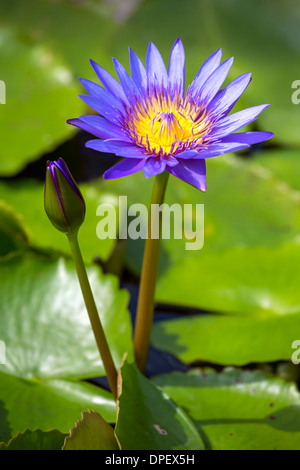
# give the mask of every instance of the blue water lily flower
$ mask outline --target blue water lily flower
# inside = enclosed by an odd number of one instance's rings
[[[89,94],[79,96],[100,115],[83,115],[68,122],[96,136],[98,139],[87,141],[86,146],[98,151],[112,153],[125,158],[104,173],[105,179],[113,179],[129,175],[142,169],[147,178],[166,171],[202,190],[206,191],[206,172],[205,159],[246,148],[253,144],[267,140],[274,135],[270,132],[236,132],[256,119],[269,105],[259,105],[232,114],[228,114],[251,81],[251,73],[245,73],[234,80],[224,88],[220,89],[233,63],[233,57],[221,62],[222,50],[217,50],[203,64],[185,94],[185,56],[182,41],[178,38],[173,45],[167,70],[159,51],[154,44],[150,43],[147,51],[145,67],[135,53],[129,48],[131,77],[117,60],[113,59],[119,82],[97,63],[90,61],[104,87],[85,79],[80,79]]]

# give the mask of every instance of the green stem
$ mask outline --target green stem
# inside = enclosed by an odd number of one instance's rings
[[[152,238],[151,233],[151,223],[154,203],[160,205],[163,203],[169,174],[168,171],[156,176],[153,189],[150,207],[148,215],[148,238],[146,239],[143,263],[140,285],[135,327],[134,345],[136,362],[139,369],[143,372],[145,371],[150,343],[151,334],[154,310],[154,297],[158,270],[159,262],[160,243],[161,235],[161,211],[158,222],[160,227],[152,227],[159,231],[159,238]]]
[[[97,345],[106,373],[114,398],[117,399],[117,373],[109,348],[101,322],[99,316],[88,278],[86,270],[78,243],[77,234],[68,237],[71,251],[74,260],[81,289],[88,314]]]

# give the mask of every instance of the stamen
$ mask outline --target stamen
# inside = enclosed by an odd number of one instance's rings
[[[160,90],[157,86],[152,86],[146,93],[131,109],[126,109],[126,113],[124,127],[131,137],[133,141],[143,148],[145,152],[151,155],[162,156],[166,156],[174,154],[178,155],[182,151],[189,148],[202,148],[205,139],[206,143],[211,131],[211,122],[203,105],[199,106],[188,90],[184,99],[181,95],[178,90],[172,91],[172,95],[164,90]]]

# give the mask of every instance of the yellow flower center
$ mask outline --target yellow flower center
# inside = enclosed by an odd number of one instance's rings
[[[172,100],[169,96],[158,94],[151,97],[150,101],[138,101],[133,108],[127,109],[127,129],[132,137],[139,146],[143,147],[146,153],[160,155],[170,155],[177,154],[187,149],[197,148],[203,144],[205,136],[209,133],[210,121],[205,110],[200,107],[192,100],[190,96],[183,98],[177,95]]]

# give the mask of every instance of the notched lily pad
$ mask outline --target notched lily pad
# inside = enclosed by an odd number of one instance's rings
[[[176,373],[155,377],[155,383],[161,387],[192,418],[204,441],[206,449],[225,450],[300,450],[300,396],[294,384],[288,384],[277,378],[259,371],[242,371],[234,369],[228,369],[220,373],[210,370],[202,371],[197,369],[186,374]]]
[[[46,431],[42,431],[38,429],[33,431],[27,430],[22,433],[19,433],[8,442],[10,443],[6,444],[0,443],[0,450],[61,450],[65,439],[65,435],[57,430]]]
[[[99,414],[94,411],[82,412],[82,418],[76,422],[76,425],[70,430],[70,434],[66,437],[63,450],[120,450],[116,440],[113,429]]]
[[[176,405],[172,400],[138,371],[135,365],[125,362],[120,371],[120,394],[118,404],[118,414],[115,432],[122,450],[173,450],[178,449],[203,450],[203,444],[199,434],[183,410]]]
[[[97,411],[109,422],[115,422],[115,403],[110,393],[82,380],[105,374],[99,355],[83,301],[73,263],[67,262],[63,259],[50,259],[28,254],[15,254],[0,260],[0,339],[6,344],[6,363],[0,366],[0,435],[6,442],[19,431],[23,432],[26,428],[46,430],[55,428],[62,432],[68,432],[82,411],[87,408]],[[127,308],[128,297],[126,292],[119,290],[117,278],[103,275],[97,267],[90,267],[88,273],[102,321],[117,368],[125,351],[132,357],[131,326]]]

